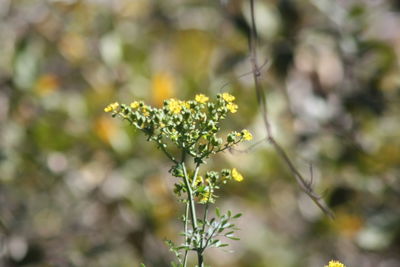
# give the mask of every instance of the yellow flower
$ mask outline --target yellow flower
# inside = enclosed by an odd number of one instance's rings
[[[174,99],[170,99],[168,104],[168,108],[172,113],[176,114],[180,113],[182,109],[182,105],[181,101]]]
[[[202,198],[200,199],[199,203],[204,204],[208,203],[206,202],[214,203],[214,201],[212,191],[207,191],[202,194]]]
[[[338,261],[335,261],[331,260],[330,262],[329,260],[329,264],[328,266],[326,265],[323,267],[346,267],[346,266]]]
[[[202,104],[206,103],[209,99],[208,97],[203,94],[198,94],[195,96],[195,100],[200,103]]]
[[[203,183],[203,177],[201,176],[197,176],[195,182],[195,183],[197,186]]]
[[[228,103],[226,107],[230,112],[235,113],[237,112],[238,107],[239,106],[233,103]]]
[[[171,73],[161,71],[163,72],[156,72],[152,78],[152,84],[151,88],[152,102],[157,106],[161,106],[163,102],[164,99],[167,99],[173,97],[175,90],[175,78]]]
[[[116,111],[118,109],[119,105],[119,103],[117,102],[113,102],[115,103],[110,104],[104,108],[104,111],[107,112]]]
[[[143,115],[146,117],[150,115],[150,113],[148,111],[148,107],[147,106],[143,106],[141,110]]]
[[[251,133],[246,129],[244,129],[243,131],[242,129],[242,133],[241,131],[244,140],[248,141],[253,139],[253,137]]]
[[[235,97],[232,95],[228,93],[223,93],[222,96],[223,99],[228,102],[231,102],[235,100]]]
[[[190,109],[190,102],[188,101],[180,101],[182,102],[182,106],[186,107],[184,108]]]
[[[232,171],[232,175],[233,179],[239,182],[243,181],[244,178],[243,178],[242,174],[239,173],[236,168],[233,168]]]
[[[131,103],[130,106],[131,108],[135,109],[139,107],[140,105],[141,104],[137,101],[135,101]]]

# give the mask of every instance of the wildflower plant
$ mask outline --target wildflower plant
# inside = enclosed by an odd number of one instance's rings
[[[221,93],[211,102],[209,97],[202,94],[196,95],[194,100],[185,101],[174,99],[165,100],[161,108],[154,107],[147,105],[142,101],[134,101],[129,105],[114,103],[107,106],[103,111],[111,113],[113,117],[119,117],[127,121],[134,127],[144,133],[148,141],[154,142],[170,161],[172,165],[170,172],[176,179],[174,187],[174,193],[185,206],[185,210],[182,217],[183,225],[183,243],[178,245],[170,241],[166,242],[177,257],[178,263],[172,263],[173,266],[187,267],[188,252],[195,252],[197,256],[198,267],[204,267],[204,252],[210,247],[224,247],[228,245],[221,242],[220,238],[224,237],[234,240],[239,240],[234,235],[236,228],[231,220],[241,217],[240,213],[234,215],[229,211],[223,215],[217,207],[214,216],[210,216],[209,211],[210,204],[215,203],[217,196],[217,191],[223,185],[232,180],[239,182],[243,181],[243,177],[236,168],[213,171],[201,172],[201,167],[211,156],[224,151],[244,141],[252,140],[252,134],[246,129],[239,132],[233,131],[228,133],[224,139],[217,134],[221,131],[220,124],[230,113],[236,113],[238,109],[234,96],[228,93]],[[201,215],[196,211],[199,205],[204,205]],[[188,166],[189,160],[193,162],[191,171]]]

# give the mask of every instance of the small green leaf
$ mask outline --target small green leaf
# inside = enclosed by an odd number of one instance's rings
[[[239,213],[233,216],[233,218],[236,218],[234,219],[241,217],[242,215],[242,213]]]
[[[215,208],[217,209],[215,211],[217,216],[220,217],[221,217],[219,208]]]
[[[213,218],[209,221],[209,225],[212,225],[215,220],[215,218]]]

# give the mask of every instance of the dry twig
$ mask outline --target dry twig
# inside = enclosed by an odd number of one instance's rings
[[[266,139],[273,147],[277,153],[290,170],[303,192],[307,194],[314,203],[328,216],[333,219],[335,214],[326,206],[319,195],[315,193],[312,187],[312,182],[313,176],[311,172],[311,182],[307,182],[303,175],[299,171],[280,144],[276,141],[272,133],[271,127],[269,122],[267,106],[265,94],[260,83],[261,69],[258,65],[257,58],[257,32],[255,20],[254,7],[254,0],[250,0],[251,24],[250,41],[249,39],[250,51],[250,59],[252,66],[252,70],[258,104],[260,108],[267,135]]]

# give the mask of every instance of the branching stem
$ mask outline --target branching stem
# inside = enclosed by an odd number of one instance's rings
[[[286,152],[276,140],[273,136],[269,121],[268,114],[267,105],[265,97],[264,92],[261,85],[259,80],[261,75],[259,67],[257,61],[257,33],[255,20],[254,5],[254,0],[250,0],[251,24],[251,30],[249,43],[250,45],[250,58],[252,66],[253,75],[255,87],[258,103],[261,109],[262,116],[267,135],[267,141],[272,144],[275,150],[280,157],[288,167],[294,177],[299,185],[303,192],[307,194],[314,203],[326,214],[331,218],[334,218],[334,214],[322,201],[320,196],[314,192],[311,186],[302,175],[298,170]]]

